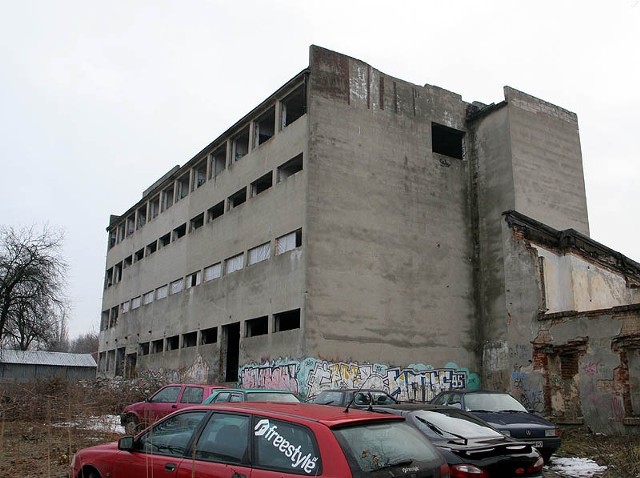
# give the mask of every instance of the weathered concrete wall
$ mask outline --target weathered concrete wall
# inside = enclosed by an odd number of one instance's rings
[[[385,390],[399,400],[429,401],[440,392],[454,388],[467,388],[474,389],[478,387],[478,376],[467,369],[462,369],[452,362],[439,369],[423,364],[413,364],[403,367],[348,361],[329,361],[311,357],[297,359],[285,358],[259,363],[242,365],[239,375],[239,385],[246,388],[268,388],[289,390],[307,399],[312,399],[323,390],[330,388],[356,388],[365,387]]]
[[[458,95],[436,88],[413,85],[383,74],[363,62],[312,46],[310,65],[308,195],[307,218],[307,289],[306,339],[308,354],[328,360],[399,365],[420,362],[439,367],[451,361],[472,369],[477,367],[474,349],[471,225],[469,215],[468,162],[433,154],[431,150],[431,121],[464,131],[465,104]]]
[[[505,87],[505,98],[508,103],[515,202],[513,209],[557,229],[574,229],[588,236],[589,230],[585,188],[577,117],[574,113],[509,87]]]

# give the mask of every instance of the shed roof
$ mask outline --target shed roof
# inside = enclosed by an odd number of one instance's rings
[[[91,354],[78,354],[57,352],[6,350],[4,349],[0,351],[0,363],[4,363],[21,364],[62,366],[73,367],[96,367],[97,365],[95,360]]]

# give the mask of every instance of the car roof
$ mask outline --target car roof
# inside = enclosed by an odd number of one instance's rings
[[[346,388],[344,389],[327,389],[322,391],[321,393],[324,392],[377,392],[388,393],[381,389],[369,388]]]
[[[288,390],[259,389],[254,389],[234,388],[224,388],[219,391],[231,392],[235,392],[256,393],[276,393],[293,394],[295,393]]]
[[[229,403],[218,403],[207,405],[197,405],[189,409],[201,409],[231,412],[246,412],[272,418],[283,418],[293,419],[299,423],[310,422],[318,422],[330,428],[357,423],[368,422],[401,421],[405,419],[398,416],[378,413],[355,409],[346,410],[342,407],[305,403],[281,402],[231,402]]]

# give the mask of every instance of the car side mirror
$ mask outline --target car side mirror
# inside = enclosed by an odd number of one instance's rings
[[[118,440],[118,448],[119,450],[128,451],[132,451],[134,447],[134,437],[130,436],[125,436],[127,437],[123,437]]]

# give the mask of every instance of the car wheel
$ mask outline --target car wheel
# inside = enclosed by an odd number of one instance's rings
[[[126,419],[124,427],[126,435],[135,435],[140,429],[140,425],[136,417],[134,416],[130,416]]]
[[[83,469],[81,473],[79,478],[101,478],[101,477],[98,471],[92,468],[88,469]]]

